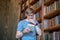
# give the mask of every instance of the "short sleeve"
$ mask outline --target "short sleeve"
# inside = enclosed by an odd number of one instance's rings
[[[21,31],[20,32],[24,29],[23,28],[22,22],[19,22],[17,26],[17,31]]]

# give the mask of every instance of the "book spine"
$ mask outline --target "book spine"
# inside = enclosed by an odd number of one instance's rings
[[[49,34],[45,33],[45,40],[48,40],[48,35]]]
[[[59,33],[57,32],[55,32],[55,40],[58,40],[59,35],[58,37]]]
[[[40,11],[40,18],[42,18],[42,8]]]
[[[50,40],[53,40],[53,33],[50,33]]]
[[[51,27],[54,27],[55,25],[55,18],[52,18],[51,21]]]
[[[60,14],[58,17],[58,22],[60,25]]]
[[[59,39],[57,40],[60,40],[60,31],[59,34]]]
[[[58,16],[56,16],[55,19],[55,25],[58,25]]]

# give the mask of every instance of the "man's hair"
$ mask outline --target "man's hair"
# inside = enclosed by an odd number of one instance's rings
[[[34,10],[32,8],[28,8],[25,13],[27,14],[31,13],[35,14]]]

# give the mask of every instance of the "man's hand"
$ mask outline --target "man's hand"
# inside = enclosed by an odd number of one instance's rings
[[[25,29],[24,29],[22,33],[24,34],[27,33],[28,33],[32,30],[28,28],[27,28]]]

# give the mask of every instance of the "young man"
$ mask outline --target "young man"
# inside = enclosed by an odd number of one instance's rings
[[[36,40],[36,34],[37,32],[40,36],[41,35],[41,31],[39,27],[40,27],[38,21],[37,23],[37,19],[36,21],[34,17],[34,13],[33,9],[29,8],[26,10],[26,14],[27,18],[19,22],[18,25],[17,29],[16,38],[21,38],[21,40]]]

